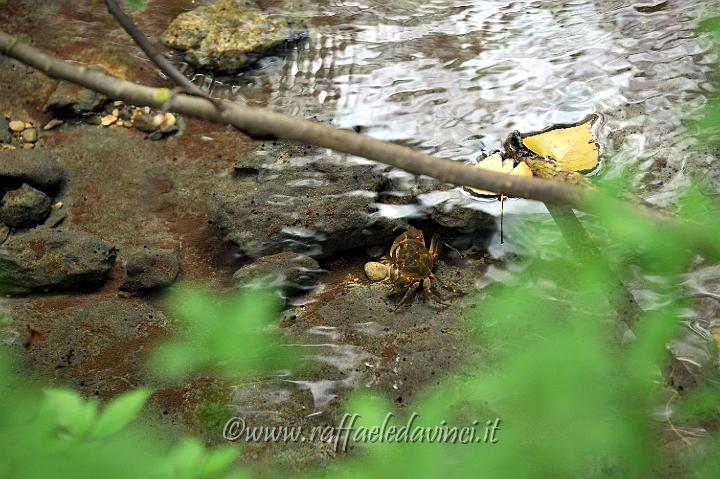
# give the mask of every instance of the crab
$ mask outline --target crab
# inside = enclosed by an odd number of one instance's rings
[[[449,306],[432,288],[432,281],[436,280],[442,287],[454,293],[461,293],[461,292],[442,283],[434,274],[432,270],[439,254],[440,242],[437,234],[433,235],[428,249],[425,243],[425,239],[422,231],[409,225],[407,230],[396,238],[389,252],[389,278],[394,287],[387,297],[404,294],[396,308],[397,309],[406,302],[421,285],[427,296],[445,306]]]

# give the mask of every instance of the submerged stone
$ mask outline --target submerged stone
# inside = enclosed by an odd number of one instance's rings
[[[163,35],[162,40],[167,46],[185,52],[184,57],[188,62],[196,67],[224,73],[230,73],[249,66],[262,57],[272,53],[290,41],[303,35],[294,32],[287,20],[263,11],[252,2],[241,0],[219,0],[212,5],[202,6],[178,16],[172,21]]]
[[[255,151],[247,157],[248,169],[241,169],[238,163],[235,170],[246,172],[239,176],[219,178],[208,200],[208,215],[211,222],[219,226],[226,238],[234,243],[250,257],[256,258],[288,250],[316,257],[328,257],[344,250],[387,242],[395,236],[394,229],[404,224],[403,220],[384,218],[376,209],[377,193],[386,185],[382,170],[371,164],[351,164],[341,155],[314,148],[295,145],[289,145],[272,151]],[[271,163],[263,165],[258,159],[264,156]],[[258,171],[255,177],[251,171]]]
[[[5,116],[0,115],[0,143],[4,143],[9,144],[13,140],[11,135],[8,121],[3,117]]]
[[[69,117],[86,116],[97,112],[108,102],[108,98],[99,93],[79,86],[63,80],[58,85],[49,98],[44,108],[44,112],[51,112],[57,115],[65,118]],[[106,73],[100,66],[89,66],[88,68]]]
[[[233,281],[240,286],[253,282],[260,282],[271,287],[276,287],[288,295],[304,292],[313,287],[319,279],[321,271],[320,266],[316,260],[307,256],[291,252],[285,252],[260,258],[253,263],[238,270],[233,276]]]

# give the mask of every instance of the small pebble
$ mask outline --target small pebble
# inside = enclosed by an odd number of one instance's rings
[[[9,122],[9,126],[11,131],[18,133],[24,130],[25,128],[25,123],[22,121],[18,121],[17,120]]]
[[[116,116],[108,115],[101,118],[101,122],[100,124],[105,127],[109,126],[117,122],[118,118]]]
[[[16,147],[12,145],[2,144],[0,144],[0,150],[10,151],[16,149]]]
[[[63,207],[64,205],[65,204],[61,201],[59,201],[52,205],[53,210],[54,209],[59,209]]]
[[[48,131],[60,126],[64,124],[64,120],[55,119],[51,119],[43,128],[43,130]]]
[[[33,143],[37,142],[38,138],[37,128],[28,128],[24,130],[23,130],[21,134],[21,137],[24,143]]]
[[[35,144],[33,143],[24,143],[23,145],[23,149],[30,150],[28,149],[33,149],[35,146]]]
[[[382,263],[376,262],[369,262],[365,264],[364,269],[367,276],[371,281],[380,281],[384,279],[388,276],[388,271],[387,266]]]
[[[113,102],[113,106],[120,107],[124,106],[125,104],[124,102],[120,100],[117,100]]]
[[[24,127],[25,129],[32,128],[35,126],[33,124],[29,122],[25,122],[24,125]]]

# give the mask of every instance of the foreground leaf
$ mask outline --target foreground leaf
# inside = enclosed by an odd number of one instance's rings
[[[93,437],[106,437],[119,431],[130,422],[135,419],[151,393],[145,389],[137,389],[123,394],[114,399],[105,407],[93,429],[92,434]]]

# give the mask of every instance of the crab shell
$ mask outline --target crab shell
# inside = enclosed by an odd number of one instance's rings
[[[401,234],[394,242],[390,250],[390,281],[397,286],[407,287],[416,282],[421,281],[432,276],[432,271],[437,255],[437,242],[435,238],[431,241],[430,250],[426,247],[423,233],[418,229],[410,226],[407,231]]]

